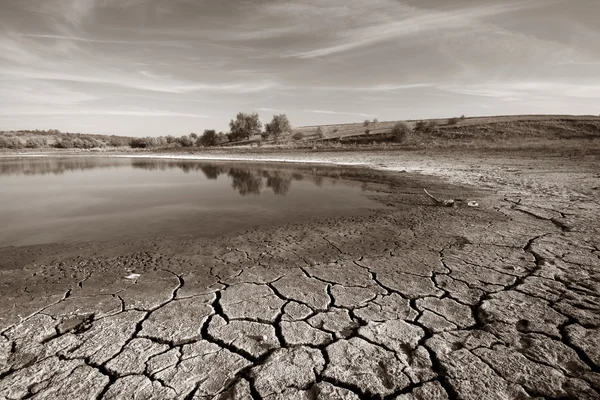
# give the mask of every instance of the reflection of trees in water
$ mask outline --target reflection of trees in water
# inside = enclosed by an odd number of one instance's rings
[[[261,191],[266,187],[272,189],[273,193],[277,195],[286,195],[289,191],[293,180],[299,181],[304,179],[304,175],[297,171],[276,170],[260,166],[253,167],[241,165],[236,165],[230,166],[218,164],[209,164],[197,162],[175,161],[140,160],[133,160],[131,165],[135,168],[141,168],[151,170],[173,168],[178,168],[187,173],[191,171],[201,171],[208,180],[216,180],[219,176],[224,174],[231,178],[233,189],[243,196],[251,195],[260,195]]]
[[[277,172],[272,175],[267,176],[266,183],[267,187],[271,188],[276,195],[285,195],[289,192],[291,185],[292,180],[292,176],[284,176],[280,173]]]
[[[228,173],[228,175],[232,180],[232,188],[237,191],[243,196],[250,195],[248,194],[260,195],[263,184],[262,177],[249,169],[231,168]]]
[[[225,169],[221,166],[213,165],[202,165],[201,169],[207,179],[212,180],[216,180],[220,174],[224,173]]]
[[[71,171],[81,171],[98,168],[125,167],[129,165],[135,168],[153,171],[165,171],[171,169],[179,169],[187,173],[201,171],[208,180],[216,180],[221,175],[226,175],[231,179],[233,189],[244,196],[252,194],[258,196],[265,187],[271,189],[275,195],[285,195],[290,191],[293,181],[302,181],[306,172],[317,187],[322,187],[326,178],[332,178],[331,183],[338,179],[345,178],[360,178],[360,171],[338,168],[315,166],[281,165],[276,167],[262,164],[232,164],[210,163],[195,161],[172,160],[112,158],[100,157],[75,157],[49,158],[11,158],[0,160],[0,175],[29,175],[60,174]]]
[[[127,165],[126,161],[122,160],[102,158],[84,158],[75,157],[71,158],[34,158],[0,159],[0,176],[21,175],[45,175],[49,174],[58,175],[68,172],[81,171],[98,168],[109,168]]]

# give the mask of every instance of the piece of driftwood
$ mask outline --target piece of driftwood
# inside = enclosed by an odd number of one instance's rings
[[[461,199],[450,199],[442,200],[438,199],[432,195],[425,189],[424,190],[425,194],[435,202],[435,204],[442,206],[449,207],[454,207],[465,204],[465,201]],[[473,201],[468,201],[470,202],[466,202],[466,205],[470,207],[478,207],[479,205],[477,202]]]

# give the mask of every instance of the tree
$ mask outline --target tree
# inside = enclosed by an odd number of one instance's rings
[[[230,133],[229,135],[230,141],[237,141],[245,139],[249,139],[253,135],[260,133],[262,126],[257,113],[252,113],[250,114],[241,112],[237,114],[237,115],[235,120],[231,120],[230,125]]]
[[[290,132],[292,128],[290,122],[285,114],[274,115],[271,122],[265,125],[265,138],[272,136],[276,138],[280,136],[284,132]]]
[[[295,140],[302,140],[304,138],[304,134],[302,132],[298,132],[296,133],[291,137]]]
[[[377,124],[378,123],[378,119],[376,118],[375,117],[372,121],[372,124]]]
[[[459,118],[454,117],[449,119],[448,120],[448,124],[451,125],[455,125],[459,122]]]
[[[404,142],[407,138],[412,132],[412,129],[408,123],[404,122],[397,122],[393,127],[391,132],[395,141],[400,142]]]
[[[172,135],[168,135],[166,138],[167,144],[173,144],[177,142],[177,138]]]
[[[190,138],[194,139],[195,140],[199,139],[198,138],[198,135],[195,133],[193,132],[189,134]]]
[[[205,147],[213,146],[217,145],[218,138],[217,134],[215,130],[206,130],[202,133],[204,134],[199,138],[197,143]]]
[[[370,124],[370,120],[366,119],[365,121],[364,119],[363,125],[364,127],[368,127]]]
[[[183,147],[190,147],[194,146],[195,142],[190,136],[186,136],[184,135],[177,139],[177,142]]]

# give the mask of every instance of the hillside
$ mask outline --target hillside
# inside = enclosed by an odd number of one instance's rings
[[[267,147],[322,148],[350,145],[373,145],[398,146],[414,148],[451,147],[497,147],[516,148],[526,146],[597,146],[600,142],[600,117],[593,116],[531,115],[506,116],[400,121],[374,121],[344,124],[298,127],[276,138],[263,139],[258,135],[243,141],[220,143],[225,147],[249,147],[258,146]],[[148,138],[138,138],[110,135],[95,135],[66,133],[50,130],[48,131],[30,131],[0,132],[0,149],[17,150],[50,148],[63,149],[87,149],[96,148],[115,149],[132,147],[142,149],[161,149],[194,148],[200,146],[196,136]],[[394,126],[399,123],[408,128],[408,132],[400,138],[392,133]]]
[[[423,120],[424,122],[435,124],[435,128],[425,131],[417,130],[417,120],[404,121],[413,131],[406,140],[407,144],[422,145],[443,145],[474,142],[485,143],[519,141],[531,142],[578,139],[600,139],[600,117],[592,116],[502,116],[490,117],[458,118],[453,121],[446,119]],[[366,127],[364,122],[348,124],[328,125],[321,126],[323,133],[323,138],[318,138],[316,131],[319,126],[310,126],[295,128],[293,132],[278,139],[283,142],[293,140],[293,135],[301,132],[304,136],[304,140],[346,143],[368,143],[393,142],[392,129],[399,121],[382,121],[380,122],[371,122]],[[262,144],[273,143],[272,139]]]

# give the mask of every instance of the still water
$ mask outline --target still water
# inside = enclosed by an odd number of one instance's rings
[[[161,160],[124,158],[80,157],[45,158],[0,158],[0,247],[50,243],[107,240],[168,235],[191,235],[197,237],[209,237],[250,228],[311,219],[322,216],[356,215],[378,207],[378,203],[368,198],[361,188],[361,183],[343,179],[341,170],[324,167]]]

